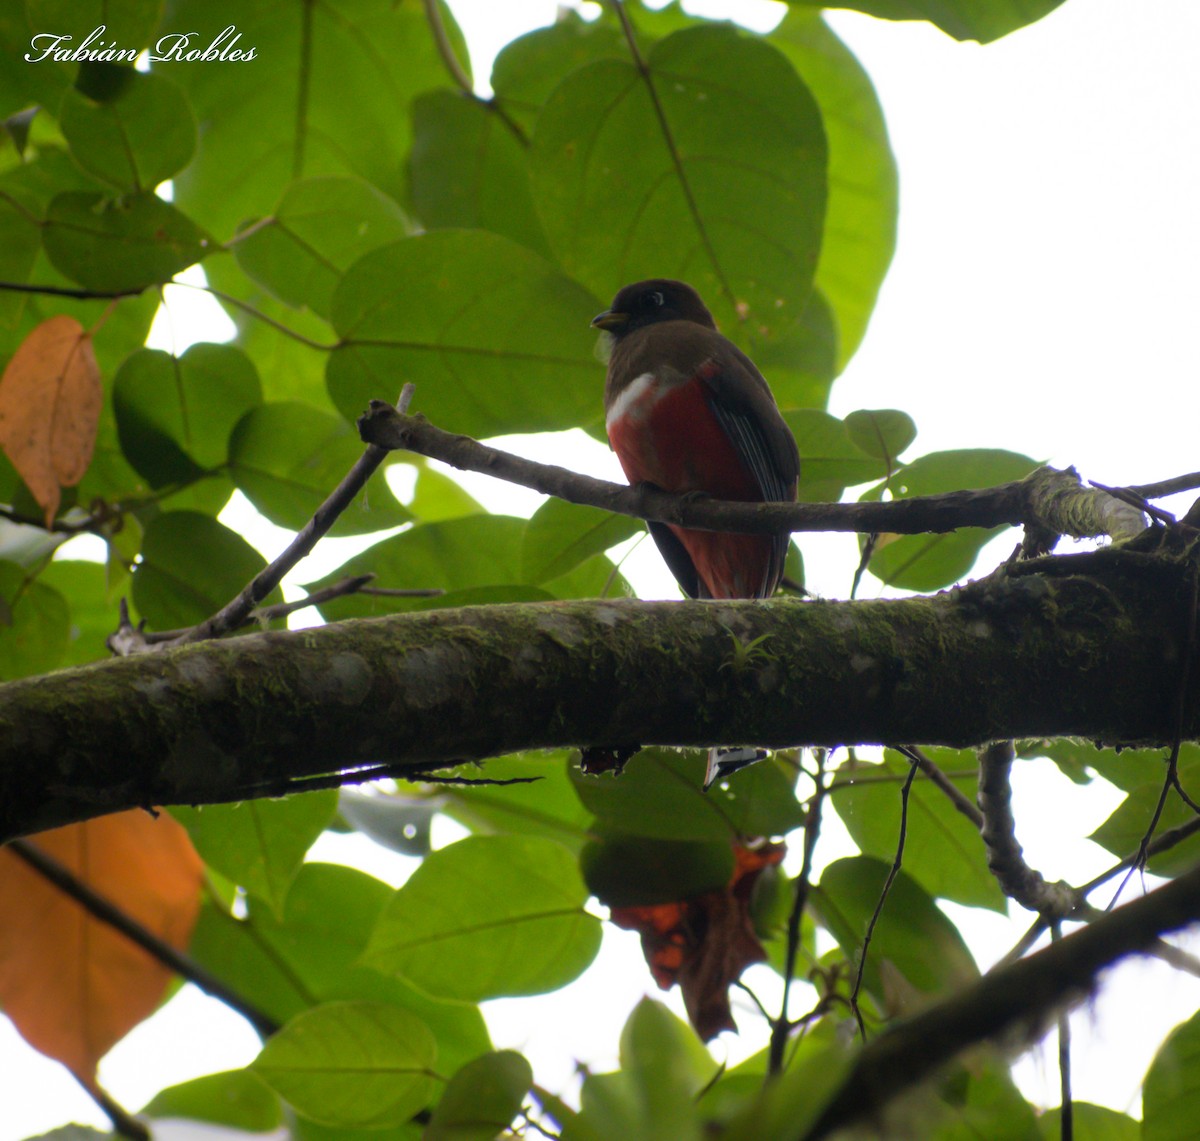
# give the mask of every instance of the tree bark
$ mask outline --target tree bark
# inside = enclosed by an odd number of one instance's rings
[[[859,602],[696,602],[580,601],[471,607],[344,622],[313,630],[255,634],[120,659],[0,685],[0,839],[135,806],[208,803],[281,795],[298,779],[382,763],[418,768],[543,747],[644,745],[924,743],[966,746],[1003,738],[1076,735],[1112,744],[1164,744],[1198,730],[1191,614],[1197,572],[1190,545],[1175,539],[1176,550],[1136,550],[1164,540],[1153,531],[1142,541],[1088,554],[1032,560],[978,582],[928,598]]]

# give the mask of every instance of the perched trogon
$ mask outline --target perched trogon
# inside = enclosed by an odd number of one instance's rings
[[[800,462],[795,440],[780,414],[767,383],[751,360],[717,330],[712,316],[695,290],[679,280],[653,279],[625,286],[592,324],[613,336],[604,397],[608,438],[629,481],[677,493],[699,492],[720,499],[757,502],[795,500]],[[789,535],[756,535],[696,530],[650,521],[649,530],[670,570],[689,598],[769,598],[782,578]],[[743,750],[719,750],[711,754],[706,784],[758,757]]]

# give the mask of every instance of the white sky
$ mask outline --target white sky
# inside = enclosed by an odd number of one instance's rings
[[[898,252],[865,344],[833,391],[831,411],[897,406],[912,414],[920,431],[912,454],[950,447],[992,446],[1016,449],[1111,484],[1147,481],[1198,469],[1192,411],[1200,365],[1200,282],[1193,266],[1200,250],[1200,6],[1193,0],[1069,0],[1057,13],[993,46],[960,45],[924,25],[887,24],[840,12],[830,19],[860,57],[879,89],[900,164],[902,203]],[[544,1085],[567,1083],[575,1057],[611,1063],[620,1026],[640,994],[654,992],[631,934],[607,938],[602,963],[565,993],[493,1004],[489,1017],[497,1043],[529,1050]],[[1130,963],[1075,1022],[1075,1096],[1125,1109],[1134,1106],[1142,1074],[1165,1030],[1200,1006],[1200,983],[1152,965]],[[100,1076],[119,1101],[134,1109],[166,1083],[247,1062],[256,1052],[255,1038],[236,1017],[187,990],[112,1052]],[[1083,837],[1109,812],[1114,799],[1102,789],[1082,793],[1052,772],[1027,765],[1017,773],[1016,812],[1028,858],[1050,878],[1084,879],[1111,862]],[[0,1068],[4,1105],[0,1141],[14,1141],[69,1120],[104,1123],[60,1067],[32,1053],[0,1019]],[[488,56],[511,35],[554,18],[554,0],[450,0],[471,37],[477,73],[486,74]],[[805,537],[810,586],[822,594],[845,596],[854,557],[853,539]],[[1027,925],[951,908],[985,966]],[[573,434],[546,457],[617,479],[616,463],[602,447]],[[648,543],[625,566],[650,594],[674,592]],[[1018,1067],[1023,1088],[1054,1103],[1055,1067],[1033,1056]],[[538,498],[514,497],[480,476],[469,487],[490,506],[529,511]],[[371,872],[397,883],[407,872],[403,859],[370,849]],[[323,846],[322,858],[359,859],[367,846],[344,840]],[[175,333],[186,342],[188,317],[172,296]],[[746,16],[775,6],[743,1],[733,7]],[[746,978],[770,994],[765,971]],[[832,819],[826,852],[837,851]],[[309,563],[297,581],[315,577]]]

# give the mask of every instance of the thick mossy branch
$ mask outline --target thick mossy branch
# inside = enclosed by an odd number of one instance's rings
[[[1041,573],[1006,573],[930,598],[865,602],[692,602],[584,601],[470,607],[353,621],[292,633],[259,633],[118,660],[0,685],[0,836],[7,837],[132,806],[238,800],[285,792],[289,781],[383,763],[416,768],[539,747],[745,743],[772,746],[906,741],[965,746],[1000,738],[1078,735],[1114,743],[1165,743],[1173,736],[1190,601],[1190,551],[1121,550],[1037,560]],[[1184,716],[1185,737],[1198,731],[1197,704],[1189,693]]]
[[[1027,490],[1030,515],[1028,522],[1054,534],[1081,537],[1108,535],[1115,539],[1128,539],[1142,532],[1146,526],[1146,519],[1140,511],[1105,491],[1082,486],[1074,467],[1063,471],[1043,466],[1032,473],[1023,482]]]

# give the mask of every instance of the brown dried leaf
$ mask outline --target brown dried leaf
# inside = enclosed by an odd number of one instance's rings
[[[76,318],[58,314],[37,326],[23,341],[0,377],[0,445],[44,511],[47,529],[52,525],[61,497],[61,488],[79,483],[91,462],[103,398],[101,380],[90,337]]]
[[[97,1062],[118,1040],[157,1009],[172,973],[124,936],[95,919],[11,852],[0,849],[0,1005],[29,1044],[70,1068],[84,1083],[93,1081]],[[202,866],[183,827],[166,815],[155,818],[141,811],[129,811],[39,834],[31,841],[155,935],[181,951],[186,948],[199,910]]]

